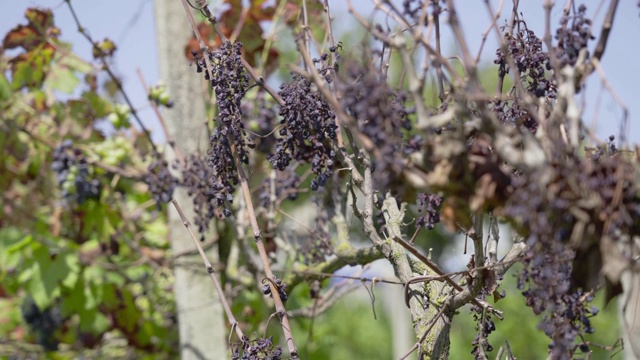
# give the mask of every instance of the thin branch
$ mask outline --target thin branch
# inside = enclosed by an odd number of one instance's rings
[[[604,53],[606,49],[606,47],[610,33],[614,20],[619,0],[610,0],[609,7],[607,13],[605,17],[598,42],[594,51],[593,59],[600,60]]]
[[[443,271],[439,267],[439,266],[429,259],[413,246],[401,239],[393,239],[401,245],[413,255],[426,265],[439,276],[441,276],[445,282],[460,293],[467,291]],[[456,309],[470,301],[475,305],[481,308],[490,308],[490,310],[494,315],[500,319],[502,319],[502,312],[492,307],[487,303],[474,297],[470,297],[463,303],[452,308]]]
[[[135,107],[124,89],[122,83],[112,70],[105,58],[106,55],[81,24],[80,21],[70,0],[64,0],[68,7],[71,13],[78,30],[92,45],[92,50],[100,55],[98,56],[103,66],[103,68],[107,73],[118,89],[120,93],[131,110],[131,113],[139,126],[149,141],[155,154],[159,154],[155,144],[152,140],[151,135],[147,128],[145,127],[136,110]]]
[[[434,7],[433,16],[433,22],[435,25],[436,47],[436,51],[442,58],[441,45],[440,22],[440,11],[439,0],[431,0]],[[436,69],[438,88],[438,96],[442,103],[444,102],[446,97],[444,90],[444,76],[442,70],[442,65],[437,60],[435,65]]]
[[[278,290],[274,283],[275,278],[271,268],[268,256],[262,239],[262,235],[256,217],[248,181],[241,162],[239,160],[235,146],[232,146],[232,151],[238,174],[242,190],[251,227],[253,231],[253,235],[262,263],[271,290],[271,294],[275,304],[277,314],[279,315],[286,342],[291,356],[294,360],[298,358],[298,353],[294,341],[293,336],[286,311]],[[228,134],[228,138],[229,144],[233,144],[232,134]]]
[[[476,64],[479,64],[481,55],[489,33],[495,26],[501,15],[504,3],[504,0],[500,0],[497,10],[493,16],[491,22],[485,31],[482,35],[481,45],[480,46],[475,60]],[[490,0],[484,0],[487,7],[491,7]]]
[[[172,202],[181,219],[200,255],[207,271],[214,285],[231,326],[235,329],[237,336],[241,339],[245,338],[241,329],[239,328],[238,323],[233,314],[229,305],[226,300],[223,290],[217,278],[213,267],[209,261],[202,247],[192,231],[190,222],[186,217],[177,200],[173,199]]]

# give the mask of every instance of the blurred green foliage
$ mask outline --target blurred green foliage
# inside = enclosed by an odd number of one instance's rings
[[[359,359],[384,360],[392,358],[391,324],[384,311],[377,311],[377,321],[373,316],[370,303],[364,301],[347,298],[346,301],[339,301],[325,313],[318,316],[315,320],[298,318],[294,318],[292,324],[302,359]]]
[[[55,358],[75,358],[81,354],[91,356],[141,356],[154,353],[166,357],[176,353],[175,305],[171,289],[173,278],[166,252],[168,248],[166,218],[163,211],[158,211],[142,179],[148,161],[135,144],[139,134],[128,124],[119,131],[104,132],[104,121],[120,104],[101,90],[97,81],[99,67],[74,55],[71,44],[60,41],[52,11],[43,9],[27,9],[26,22],[13,28],[3,38],[3,49],[13,51],[0,53],[0,146],[3,150],[0,164],[0,264],[0,355],[42,354],[42,349],[31,344],[39,343],[49,350],[59,350]],[[85,181],[94,181],[100,192],[86,199],[75,196]],[[68,159],[61,162],[59,147],[64,140],[68,146]],[[80,165],[86,168],[86,179],[78,179]],[[62,176],[60,167],[71,169]]]

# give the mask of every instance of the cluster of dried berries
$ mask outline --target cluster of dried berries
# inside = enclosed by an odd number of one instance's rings
[[[416,219],[416,226],[420,227],[424,227],[430,230],[434,228],[436,224],[440,222],[440,215],[439,211],[442,203],[442,196],[431,194],[422,193],[418,195],[418,209],[419,213],[424,211],[424,215]]]
[[[511,71],[509,57],[513,62],[525,88],[534,97],[549,99],[556,99],[557,91],[554,79],[546,72],[551,69],[549,55],[543,48],[541,39],[524,24],[518,26],[517,31],[512,32],[506,31],[504,35],[508,44],[505,53],[501,47],[496,52],[495,64],[499,65],[498,73],[499,77],[503,77]],[[536,132],[538,124],[517,99],[511,100],[497,100],[493,102],[492,108],[502,123],[517,126],[522,126],[531,132]]]
[[[509,101],[496,100],[492,102],[493,106],[492,109],[502,123],[517,126],[522,126],[532,133],[536,132],[538,125],[534,118],[529,113],[529,112],[522,107],[517,100]]]
[[[283,303],[287,301],[288,297],[285,290],[286,290],[287,286],[285,283],[283,283],[281,279],[278,279],[274,274],[274,278],[273,283],[277,289],[280,298]],[[264,295],[268,295],[272,298],[271,288],[269,282],[269,280],[265,279],[263,281],[263,286],[262,291]]]
[[[332,83],[335,75],[339,68],[338,63],[330,64],[328,60],[330,56],[328,53],[324,53],[318,58],[311,59],[317,68],[319,66],[317,69],[318,74],[324,78],[328,83]],[[337,50],[342,48],[342,42],[340,42],[336,45],[330,47],[330,52],[335,54],[336,60],[340,58],[340,56]]]
[[[248,102],[243,102],[241,107],[243,119],[249,131],[249,139],[256,145],[255,149],[263,154],[267,154],[271,153],[275,144],[276,140],[274,136],[270,136],[274,128],[277,124],[277,109],[275,105],[269,103],[265,98],[265,93],[260,91],[254,101]]]
[[[337,127],[335,123],[335,114],[328,104],[310,81],[298,74],[292,74],[292,81],[281,86],[280,94],[285,103],[280,110],[281,122],[283,126],[279,131],[279,137],[273,154],[269,155],[269,160],[277,170],[283,171],[288,167],[292,160],[295,160],[311,164],[311,168],[316,176],[311,182],[311,189],[316,190],[327,183],[335,167],[336,155],[333,149],[333,141],[336,137]]]
[[[310,234],[312,237],[302,245],[301,253],[303,261],[306,265],[319,263],[326,260],[326,258],[334,253],[330,240],[331,239],[328,227],[328,213],[325,211],[319,211],[315,221],[315,225],[314,229]]]
[[[560,20],[560,26],[556,31],[555,37],[558,42],[555,49],[555,53],[561,67],[568,65],[574,66],[579,56],[580,51],[587,48],[588,41],[595,39],[591,32],[591,27],[592,23],[591,19],[585,17],[586,13],[586,6],[582,3],[578,8],[578,13],[571,17],[563,16]]]
[[[633,219],[640,214],[640,209],[637,205],[637,195],[632,185],[635,174],[633,166],[619,156],[604,156],[595,160],[572,157],[561,159],[550,168],[555,172],[544,181],[536,174],[524,174],[514,180],[515,191],[509,200],[504,214],[517,220],[522,227],[521,233],[526,234],[527,251],[523,260],[525,267],[519,281],[519,286],[523,291],[527,304],[535,313],[544,315],[540,327],[552,340],[551,357],[561,359],[569,359],[576,347],[574,342],[578,334],[594,332],[589,320],[598,310],[587,306],[590,297],[585,293],[601,282],[601,268],[606,260],[600,252],[600,243],[605,236],[616,242],[622,241],[618,234],[633,232]],[[581,201],[583,194],[592,194],[588,203]],[[614,261],[625,261],[623,255]]]
[[[241,55],[242,43],[238,42],[233,44],[226,42],[217,50],[209,54],[212,66],[211,84],[214,89],[219,112],[216,118],[217,126],[211,138],[212,148],[215,143],[224,143],[223,139],[232,138],[234,147],[241,162],[248,165],[248,147],[253,149],[254,145],[246,142],[246,134],[242,120],[241,101],[244,96],[249,85],[250,78],[242,63]],[[215,153],[209,154],[215,157]]]
[[[403,0],[402,5],[402,14],[408,17],[415,22],[420,21],[425,4],[425,0]],[[429,5],[432,7],[434,12],[441,12],[439,1],[429,1]],[[427,22],[430,15],[426,15],[424,21]]]
[[[346,76],[341,89],[343,96],[342,102],[344,107],[357,121],[361,132],[369,138],[374,145],[373,154],[373,164],[375,168],[374,178],[377,189],[383,189],[398,179],[405,166],[406,156],[420,149],[421,137],[413,137],[408,145],[403,131],[409,131],[412,127],[411,123],[407,116],[407,111],[404,105],[406,98],[405,94],[397,92],[390,88],[384,78],[377,73],[356,65],[350,65],[346,72]]]
[[[486,359],[486,356],[482,356],[484,352],[490,352],[494,349],[488,340],[488,336],[496,329],[495,324],[491,319],[491,314],[483,314],[485,311],[473,305],[472,309],[474,321],[476,322],[476,330],[478,331],[472,343],[473,348],[470,354],[474,355],[474,359]]]
[[[615,135],[610,135],[607,140],[605,146],[598,146],[594,148],[589,148],[585,147],[585,149],[591,157],[591,159],[595,161],[599,159],[604,156],[610,156],[616,154],[618,150],[614,142],[615,140]]]
[[[232,352],[231,360],[261,360],[265,359],[274,360],[280,360],[283,352],[279,346],[274,346],[272,337],[266,338],[261,338],[250,340],[245,336],[242,340],[242,354],[240,354],[237,348]]]
[[[208,229],[211,222],[216,214],[220,214],[217,210],[221,209],[223,216],[231,216],[231,212],[224,204],[233,202],[233,197],[231,193],[220,187],[214,176],[214,170],[208,166],[206,160],[202,157],[192,154],[186,159],[184,168],[182,172],[182,177],[180,185],[186,188],[190,197],[192,196],[195,214],[194,222],[201,234],[201,241],[204,237],[204,233]]]
[[[272,206],[278,207],[282,200],[287,199],[292,200],[296,200],[298,197],[300,182],[300,177],[291,170],[289,169],[285,171],[278,171],[274,180],[273,191],[275,194],[275,204],[271,204],[272,190],[272,180],[268,177],[263,180],[259,193],[259,203],[263,208],[268,209]]]
[[[556,94],[555,86],[547,77],[546,71],[551,69],[548,53],[543,50],[541,39],[537,37],[533,31],[525,27],[513,34],[509,32],[505,32],[505,39],[508,43],[507,49],[508,55],[500,48],[496,51],[497,58],[493,62],[499,66],[498,74],[502,77],[511,71],[507,57],[511,57],[517,68],[519,76],[526,76],[526,87],[529,92],[537,97],[546,97],[555,98]]]
[[[570,354],[578,330],[573,322],[563,316],[568,308],[574,305],[565,303],[566,295],[570,295],[571,281],[571,265],[576,253],[565,245],[571,230],[570,225],[573,220],[569,212],[564,209],[566,205],[561,199],[549,201],[539,189],[535,181],[528,182],[522,177],[515,180],[516,191],[511,198],[511,203],[507,209],[510,216],[525,221],[530,232],[526,241],[528,250],[524,260],[525,268],[520,276],[518,285],[526,299],[526,304],[533,309],[534,314],[546,314],[540,326],[555,343],[554,358],[562,354]],[[538,210],[548,208],[548,212]],[[566,226],[561,225],[566,222]]]
[[[62,195],[67,201],[74,201],[82,205],[87,199],[98,199],[100,195],[100,185],[99,180],[92,178],[91,170],[81,150],[73,147],[73,143],[71,139],[66,139],[57,147],[53,150],[51,168],[57,175],[58,184],[61,187]]]
[[[207,53],[212,69],[210,73],[206,66],[206,61],[195,52],[194,57],[198,72],[205,71],[205,79],[210,80],[215,93],[218,107],[218,114],[215,119],[216,127],[211,135],[207,161],[208,165],[213,169],[210,186],[215,193],[216,203],[220,199],[231,199],[236,186],[239,181],[236,164],[234,160],[232,146],[235,151],[241,163],[249,164],[248,148],[254,148],[255,144],[248,142],[242,119],[241,102],[249,85],[250,78],[243,66],[241,56],[242,43],[238,42],[233,44],[226,42],[219,49]],[[225,216],[230,216],[231,212],[225,208],[223,212]]]
[[[167,161],[163,159],[162,160],[158,154],[156,157],[149,165],[143,181],[148,185],[150,193],[151,193],[159,208],[162,204],[171,201],[173,196],[173,192],[178,184],[178,180],[170,173]]]

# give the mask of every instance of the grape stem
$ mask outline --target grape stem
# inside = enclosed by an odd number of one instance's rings
[[[127,93],[126,93],[120,80],[114,73],[106,60],[106,55],[99,46],[88,33],[85,27],[82,26],[73,6],[70,0],[64,0],[70,11],[80,34],[84,36],[92,45],[93,51],[100,55],[97,57],[100,59],[102,66],[116,86],[131,110],[131,113],[139,126],[147,138],[153,150],[154,154],[159,154],[159,153],[155,144],[152,140],[151,135],[147,128],[144,125]]]
[[[190,221],[187,218],[176,199],[172,199],[172,203],[179,215],[184,226],[189,234],[201,257],[207,271],[208,272],[220,299],[230,324],[235,331],[238,337],[242,340],[246,338],[242,331],[238,325],[238,321],[236,320],[226,299],[219,281],[216,276],[214,268],[208,259],[200,243],[196,238],[192,230]]]

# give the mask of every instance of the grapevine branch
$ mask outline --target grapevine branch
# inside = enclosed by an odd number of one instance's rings
[[[127,94],[124,90],[122,83],[118,77],[116,76],[106,60],[104,52],[97,43],[93,39],[87,31],[85,27],[82,26],[73,6],[72,5],[71,0],[64,0],[68,7],[71,13],[79,32],[91,43],[93,51],[97,52],[104,69],[115,84],[127,104],[131,110],[131,113],[139,126],[146,136],[155,154],[159,154],[157,148],[151,137],[150,133],[141,120],[135,107]]]
[[[276,309],[276,313],[280,319],[288,349],[292,358],[297,360],[298,356],[297,349],[294,342],[287,314],[277,288],[274,282],[275,278],[271,269],[269,261],[256,217],[249,186],[241,161],[239,161],[237,152],[234,145],[231,147],[239,178],[246,205],[246,208],[253,232],[255,242],[262,261]],[[206,51],[207,48],[199,34],[196,23],[190,10],[187,1],[183,0],[183,4],[195,35],[199,42],[202,49]],[[203,56],[209,74],[214,74],[208,56]],[[207,7],[203,6],[202,11],[209,15],[210,19],[213,19]],[[228,133],[228,140],[229,144],[234,144],[233,138]],[[222,39],[224,39],[221,32],[215,26],[215,22],[212,22]],[[245,63],[243,58],[243,65]]]
[[[226,300],[223,290],[216,276],[214,268],[208,259],[200,243],[196,238],[191,228],[191,223],[186,217],[182,209],[178,203],[174,198],[172,202],[193,242],[195,245],[201,257],[207,271],[211,279],[218,294],[230,324],[235,329],[237,336],[241,339],[246,339],[241,329],[239,328],[238,323],[233,314],[229,305]]]
[[[232,149],[243,193],[250,222],[253,232],[255,242],[259,252],[272,294],[276,308],[276,312],[280,318],[283,330],[289,351],[292,358],[298,358],[297,349],[294,342],[293,336],[286,311],[274,281],[275,278],[271,268],[262,237],[256,217],[250,190],[247,179],[242,164],[239,160],[234,146]],[[233,140],[229,133],[229,143],[233,145]]]

